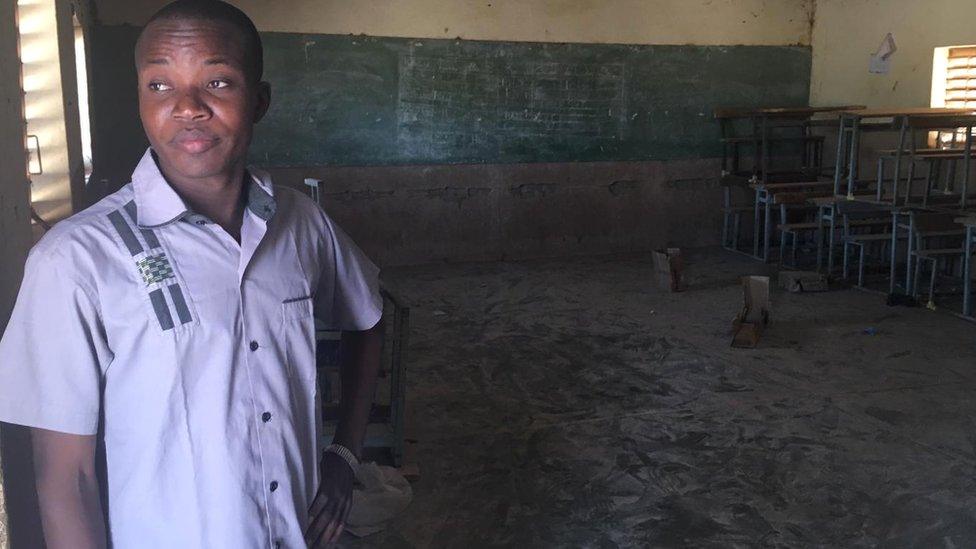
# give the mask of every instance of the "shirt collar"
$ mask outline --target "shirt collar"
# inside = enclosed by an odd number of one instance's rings
[[[157,164],[152,149],[147,149],[134,171],[132,177],[135,198],[137,223],[140,228],[158,228],[183,219],[194,213],[184,202],[163,176]],[[273,186],[268,173],[248,166],[248,188],[243,191],[246,192],[247,208],[258,217],[266,222],[274,215],[276,208]]]

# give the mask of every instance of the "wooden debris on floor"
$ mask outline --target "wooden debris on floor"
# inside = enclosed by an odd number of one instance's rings
[[[662,289],[666,289],[672,292],[682,292],[685,288],[682,277],[684,269],[684,262],[680,248],[669,248],[652,252],[657,283]]]
[[[814,292],[823,292],[829,289],[826,276],[820,273],[809,271],[781,271],[779,274],[779,287],[785,290],[793,293]]]
[[[769,276],[747,276],[742,278],[744,297],[744,304],[739,314],[733,322],[733,334],[732,347],[741,348],[752,348],[756,347],[763,331],[769,322],[770,301],[769,296]]]

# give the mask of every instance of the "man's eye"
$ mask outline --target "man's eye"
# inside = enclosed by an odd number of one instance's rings
[[[225,88],[229,86],[229,82],[225,80],[221,80],[213,80],[208,83],[208,87],[212,89],[220,89]]]
[[[164,91],[168,91],[172,89],[171,87],[163,83],[157,82],[153,82],[148,85],[150,90],[159,92]]]

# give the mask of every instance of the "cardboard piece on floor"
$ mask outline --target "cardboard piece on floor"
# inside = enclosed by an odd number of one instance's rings
[[[684,267],[683,257],[679,248],[668,248],[664,250],[656,250],[652,252],[655,274],[658,286],[663,289],[666,289],[672,292],[679,292],[685,289],[682,278]]]
[[[421,477],[420,469],[418,464],[414,463],[406,464],[399,468],[400,473],[411,483],[419,481]]]
[[[415,443],[407,440],[404,445],[404,454],[403,463],[399,470],[399,471],[406,479],[412,483],[420,480],[421,475],[419,465],[416,458],[416,452]]]
[[[742,278],[742,282],[744,294],[744,305],[739,314],[733,322],[733,334],[732,347],[741,348],[753,348],[757,345],[761,335],[769,321],[770,302],[769,297],[769,276],[748,276]]]
[[[823,292],[829,289],[826,276],[820,273],[808,271],[781,271],[779,274],[779,287],[785,290],[793,293],[812,292]]]

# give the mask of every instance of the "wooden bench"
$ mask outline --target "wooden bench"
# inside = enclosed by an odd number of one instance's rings
[[[785,142],[811,142],[824,141],[825,136],[819,135],[807,135],[803,136],[769,136],[768,141]],[[736,136],[734,137],[728,137],[720,138],[720,142],[732,144],[745,143],[758,143],[762,141],[762,136]]]
[[[958,149],[943,149],[925,148],[923,149],[916,149],[914,153],[916,157],[953,157],[957,156],[961,159],[964,155],[964,150]],[[894,156],[900,153],[897,149],[883,149],[878,151],[878,154],[884,156]],[[901,154],[906,155],[912,155],[913,151],[909,149],[902,149]]]

